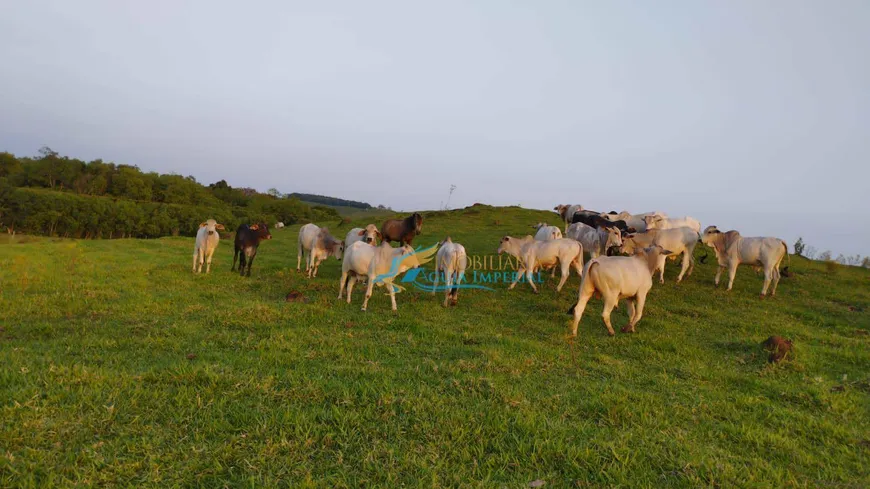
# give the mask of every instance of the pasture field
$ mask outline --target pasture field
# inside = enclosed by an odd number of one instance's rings
[[[678,267],[669,263],[665,285],[654,284],[637,334],[608,337],[600,317],[601,301],[591,301],[575,342],[568,342],[569,308],[576,300],[579,279],[573,276],[558,296],[550,279],[539,296],[523,283],[512,291],[461,290],[457,307],[441,308],[442,299],[411,288],[397,295],[399,314],[392,314],[383,288],[377,289],[366,314],[359,311],[363,290],[357,285],[352,306],[336,300],[341,264],[331,259],[313,281],[295,271],[297,226],[291,226],[262,244],[249,279],[230,272],[233,243],[223,239],[209,275],[190,273],[194,238],[81,241],[16,236],[0,246],[0,487],[138,486],[155,487],[523,487],[538,479],[549,487],[869,487],[870,471],[870,270],[822,265],[791,256],[792,277],[781,280],[778,297],[760,300],[761,276],[741,267],[732,292],[713,288],[714,255],[680,286],[673,283]],[[414,244],[429,245],[449,234],[473,255],[493,255],[503,234],[526,235],[535,221],[557,222],[554,212],[480,206],[464,210],[424,213],[423,233]],[[758,344],[773,333],[795,340],[794,360],[770,366]],[[623,303],[613,317],[617,329],[628,321]],[[289,291],[300,291],[309,302],[284,302]],[[354,223],[334,230],[341,237]]]

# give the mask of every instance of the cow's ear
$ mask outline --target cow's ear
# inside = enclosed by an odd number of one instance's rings
[[[221,224],[216,224],[215,228],[219,230],[225,230],[225,227]]]
[[[250,226],[249,229],[253,230],[257,230],[259,229],[259,225],[258,224],[254,224]]]
[[[662,248],[661,255],[666,256],[673,254],[674,253],[670,251]]]
[[[201,228],[205,227],[207,226],[207,222],[203,222],[198,226]]]
[[[363,229],[358,232],[358,236],[363,236],[365,234],[365,230]]]

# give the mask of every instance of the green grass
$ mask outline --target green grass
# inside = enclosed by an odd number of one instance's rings
[[[392,217],[398,212],[390,210],[383,210],[375,208],[363,209],[355,207],[345,206],[339,206],[322,204],[311,202],[303,201],[303,203],[313,206],[328,207],[336,210],[340,216],[356,220],[374,219],[378,219],[382,220],[386,217]]]
[[[637,334],[608,337],[600,317],[601,301],[592,300],[573,344],[565,339],[579,282],[575,276],[558,296],[550,280],[538,297],[525,284],[512,291],[461,291],[457,308],[444,309],[436,297],[411,289],[398,295],[399,313],[390,314],[388,297],[378,288],[366,313],[359,312],[363,289],[358,285],[352,306],[336,300],[340,262],[327,261],[314,281],[295,272],[296,227],[274,231],[274,240],[264,243],[248,280],[230,272],[232,245],[222,241],[210,276],[190,273],[193,238],[84,241],[15,237],[0,245],[0,487],[105,486],[190,487],[523,487],[540,478],[550,487],[620,486],[625,487],[868,487],[870,475],[870,272],[850,267],[834,268],[792,257],[794,277],[782,280],[777,298],[759,300],[761,280],[750,268],[740,268],[733,292],[713,288],[714,264],[699,265],[683,285],[674,285],[677,267],[669,263],[665,285],[654,284]],[[424,233],[415,244],[430,244],[448,234],[474,254],[493,254],[503,234],[528,234],[532,222],[557,220],[555,214],[514,208],[479,208],[425,214]],[[773,333],[795,340],[795,360],[770,366],[758,344]],[[308,303],[287,303],[283,297],[293,289],[304,293]],[[618,328],[628,320],[622,303],[613,320]]]

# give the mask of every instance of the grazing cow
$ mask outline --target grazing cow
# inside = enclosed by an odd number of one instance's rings
[[[278,229],[280,229],[285,227],[285,224],[282,222],[278,222],[275,224],[275,228]]]
[[[421,234],[423,218],[419,213],[415,212],[410,216],[402,220],[396,219],[390,219],[385,221],[381,228],[381,234],[383,241],[387,242],[396,241],[402,244],[411,245],[415,236]]]
[[[699,240],[699,233],[687,227],[670,229],[652,229],[642,233],[629,234],[623,238],[622,252],[632,255],[640,249],[657,245],[672,252],[669,257],[673,258],[682,253],[683,257],[681,270],[677,278],[679,284],[685,275],[691,275],[694,267],[694,249]],[[660,275],[660,283],[664,283],[664,270],[667,257],[662,255],[656,267]]]
[[[761,293],[762,298],[767,294],[768,288],[772,281],[771,296],[775,295],[780,276],[779,267],[784,257],[788,256],[788,249],[786,243],[781,239],[770,237],[742,237],[738,232],[733,230],[723,233],[714,226],[708,226],[701,236],[701,241],[706,245],[714,250],[719,264],[714,283],[718,286],[722,271],[727,268],[729,272],[729,280],[727,290],[731,291],[738,266],[744,264],[763,268],[764,274],[764,281]]]
[[[582,223],[594,228],[606,227],[607,228],[616,227],[623,233],[633,232],[636,230],[628,226],[625,221],[619,220],[612,221],[603,217],[596,213],[583,213],[586,211],[575,213],[571,223]]]
[[[700,233],[701,229],[701,225],[699,221],[691,217],[669,218],[656,214],[644,216],[644,220],[646,224],[646,230],[657,229],[670,229],[682,227],[687,227],[694,230],[695,232]]]
[[[435,252],[434,247],[418,253],[409,245],[405,245],[399,248],[392,248],[386,240],[380,246],[371,247],[372,253],[367,273],[368,277],[368,283],[361,311],[366,311],[368,302],[371,296],[375,284],[386,286],[391,299],[391,307],[394,313],[397,309],[395,295],[396,288],[393,284],[394,279],[400,274],[409,269],[416,268],[430,259]],[[366,245],[357,243],[354,251],[363,250],[367,250]],[[348,301],[350,298],[350,292],[352,284],[349,284],[348,295]],[[358,270],[356,263],[353,270]]]
[[[345,241],[345,248],[348,249],[354,242],[363,241],[369,244],[378,245],[377,241],[381,236],[381,234],[377,227],[373,224],[369,224],[364,228],[353,228],[347,233]]]
[[[622,238],[621,231],[615,227],[605,228],[593,228],[582,223],[575,223],[569,226],[566,236],[581,243],[584,250],[590,253],[590,258],[595,258],[600,255],[606,255],[608,250],[622,246]]]
[[[237,257],[240,259],[239,274],[250,276],[252,263],[257,253],[258,247],[261,241],[273,239],[265,223],[261,222],[250,226],[242,224],[237,229],[234,242],[234,252],[233,265],[230,271],[235,271]]]
[[[448,303],[456,305],[458,301],[458,286],[464,276],[467,266],[468,258],[464,246],[458,243],[454,243],[449,236],[439,244],[441,244],[436,256],[435,265],[435,277],[432,294],[436,294],[439,276],[443,270],[446,282],[446,291],[443,306],[448,306]]]
[[[210,267],[212,260],[212,256],[216,249],[219,243],[219,233],[215,230],[225,230],[224,226],[218,223],[214,219],[210,219],[200,224],[195,241],[195,248],[193,256],[193,272],[200,274],[204,259],[207,263],[206,268],[206,273],[210,273]],[[200,264],[197,270],[197,260]]]
[[[563,237],[562,232],[559,228],[555,226],[551,226],[546,223],[539,222],[531,227],[536,229],[535,239],[541,241],[545,241],[557,239],[561,239]]]
[[[341,299],[346,288],[347,294],[347,303],[350,304],[351,300],[351,293],[354,285],[359,277],[368,277],[368,273],[370,264],[375,252],[375,246],[362,241],[357,241],[346,247],[342,264],[342,274],[340,280],[340,287],[338,299]]]
[[[568,205],[562,204],[554,207],[554,210],[559,214],[563,221],[565,226],[565,231],[567,231],[568,226],[570,223],[572,218],[575,213],[583,210],[583,205]]]
[[[555,291],[559,292],[568,278],[571,265],[575,268],[578,276],[582,274],[583,260],[583,249],[580,243],[571,239],[560,239],[548,241],[536,241],[529,236],[519,239],[508,236],[504,236],[501,241],[497,251],[499,254],[505,252],[522,258],[516,275],[509,289],[513,289],[523,274],[536,294],[538,290],[534,283],[532,275],[536,269],[541,268],[547,269],[559,263],[561,271],[561,279]]]
[[[316,277],[317,271],[321,262],[330,256],[334,256],[338,260],[342,260],[342,253],[344,249],[344,243],[335,239],[329,232],[326,227],[321,228],[311,222],[301,227],[299,231],[298,242],[297,265],[297,271],[299,271],[302,257],[307,253],[306,266],[306,271],[309,278]]]
[[[626,332],[634,332],[636,323],[641,319],[647,294],[652,286],[651,275],[661,255],[666,255],[671,253],[656,246],[651,248],[639,249],[641,254],[633,256],[602,256],[591,260],[587,263],[582,277],[578,301],[568,312],[573,314],[572,336],[576,336],[579,324],[588,301],[596,292],[604,301],[602,313],[604,323],[611,336],[615,334],[611,324],[610,316],[613,308],[617,306],[619,299],[627,298],[630,321],[621,331]]]

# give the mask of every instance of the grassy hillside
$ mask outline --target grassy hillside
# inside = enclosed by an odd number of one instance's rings
[[[399,313],[393,316],[382,288],[371,299],[368,313],[360,313],[361,287],[350,306],[336,300],[340,264],[333,260],[322,266],[318,279],[308,280],[295,271],[296,226],[274,232],[275,239],[262,245],[250,279],[230,273],[232,245],[223,241],[209,276],[190,273],[193,238],[82,241],[19,237],[0,246],[0,487],[70,485],[332,487],[527,487],[530,480],[546,480],[546,487],[637,486],[867,487],[870,482],[870,276],[867,270],[827,267],[792,257],[794,277],[782,280],[777,298],[759,300],[761,280],[751,269],[740,269],[733,292],[712,288],[713,264],[699,265],[685,283],[675,286],[676,266],[669,265],[665,286],[654,285],[637,334],[608,337],[600,319],[601,302],[592,300],[575,343],[567,341],[568,309],[577,298],[577,277],[557,296],[551,280],[537,297],[526,284],[512,291],[462,291],[457,308],[441,308],[441,298],[410,289],[398,295]],[[428,214],[418,244],[430,244],[449,234],[474,254],[493,254],[503,234],[526,234],[538,220],[556,221],[555,214],[518,208],[481,208]],[[770,367],[758,344],[773,333],[794,339],[795,360]],[[289,291],[301,291],[308,303],[283,301]],[[623,306],[613,316],[617,329],[627,321]]]
[[[330,205],[304,201],[302,202],[312,207],[317,206],[332,208],[336,210],[342,217],[346,217],[352,219],[372,219],[376,218],[393,217],[391,216],[397,212],[390,210],[380,210],[376,208],[362,209],[357,207]]]

